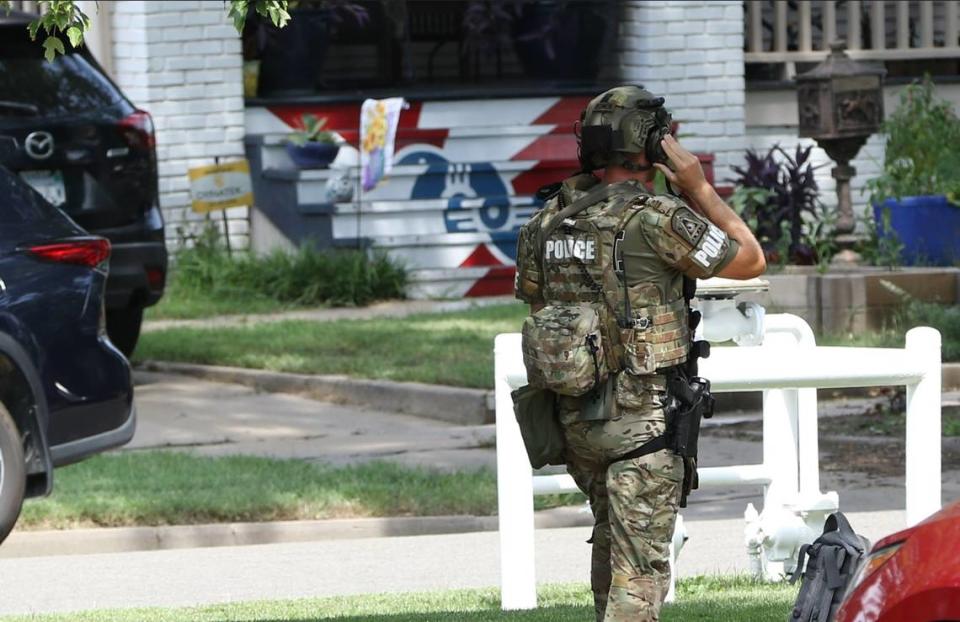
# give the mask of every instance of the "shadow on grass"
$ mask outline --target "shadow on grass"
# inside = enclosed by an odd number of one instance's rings
[[[539,608],[535,610],[503,612],[498,610],[415,612],[396,614],[325,615],[321,613],[316,617],[258,618],[229,619],[233,622],[325,622],[329,621],[344,622],[506,622],[586,622],[593,619],[593,608],[586,606],[554,606]],[[732,602],[722,599],[709,599],[666,606],[661,613],[660,622],[711,622],[733,620],[740,622],[781,622],[789,613],[790,602]]]
[[[400,614],[367,614],[346,616],[335,614],[331,616],[278,618],[265,619],[259,618],[230,619],[230,622],[324,622],[328,621],[345,622],[482,622],[505,621],[542,622],[583,622],[593,619],[593,607],[556,606],[554,607],[542,607],[535,610],[504,612],[496,610],[488,611],[459,611],[415,612]]]

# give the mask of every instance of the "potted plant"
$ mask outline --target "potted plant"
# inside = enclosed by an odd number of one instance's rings
[[[326,122],[326,118],[318,118],[314,115],[308,113],[301,116],[298,130],[288,135],[285,145],[288,155],[299,168],[306,169],[327,168],[336,157],[343,140],[335,133],[324,129]]]
[[[810,161],[812,147],[797,146],[793,156],[775,144],[764,156],[751,149],[746,151],[746,166],[732,168],[738,176],[734,181],[738,187],[731,199],[733,205],[755,233],[765,252],[768,261],[772,264],[810,265],[828,261],[829,257],[820,257],[817,248],[821,244],[812,242],[824,233],[810,223],[822,222],[823,214],[814,167]]]
[[[921,82],[911,84],[903,91],[898,109],[882,124],[881,131],[887,138],[883,170],[879,176],[866,183],[879,236],[898,238],[902,246],[902,260],[908,264],[926,263],[938,265],[952,265],[960,260],[960,182],[960,122],[951,103],[935,96],[934,85],[928,76]]]

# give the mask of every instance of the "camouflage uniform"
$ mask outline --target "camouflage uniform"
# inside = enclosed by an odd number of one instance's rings
[[[586,397],[558,396],[559,414],[567,445],[567,470],[589,499],[594,517],[591,581],[598,621],[656,621],[669,583],[668,547],[673,533],[684,473],[683,460],[667,449],[630,460],[614,460],[665,432],[665,378],[653,369],[623,369],[617,359],[631,354],[608,339],[609,362],[615,397],[611,419],[584,420]],[[721,270],[737,252],[738,244],[674,196],[651,196],[637,181],[610,185],[611,194],[576,217],[603,220],[608,213],[632,213],[623,231],[625,280],[636,308],[670,309],[681,298],[683,275],[706,279]],[[578,175],[563,182],[560,192],[521,229],[518,245],[516,296],[532,305],[575,304],[590,300],[597,303],[598,289],[584,286],[584,263],[554,258],[538,247],[540,227],[564,204],[569,205],[598,183],[591,175]],[[669,365],[685,360],[686,349],[678,359],[673,345],[689,338],[683,307],[683,327],[664,320],[650,351]],[[600,279],[610,267],[611,254],[598,251],[599,265],[588,267]],[[604,297],[623,300],[613,286],[605,286]],[[565,236],[562,228],[549,238]]]

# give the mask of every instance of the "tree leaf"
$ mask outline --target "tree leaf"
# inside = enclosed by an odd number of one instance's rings
[[[66,52],[62,41],[54,35],[48,35],[42,44],[44,50],[44,56],[46,60],[52,62],[58,53],[63,54]]]
[[[72,26],[65,31],[69,39],[71,46],[75,48],[82,44],[83,40],[83,32],[80,27]]]

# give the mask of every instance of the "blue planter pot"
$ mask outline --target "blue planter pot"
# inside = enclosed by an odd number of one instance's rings
[[[960,208],[948,202],[944,195],[905,197],[898,199],[887,199],[882,204],[873,206],[879,234],[886,235],[883,226],[883,210],[890,209],[890,226],[896,236],[904,245],[903,260],[908,265],[938,265],[951,266],[960,261]]]
[[[327,168],[335,158],[341,145],[324,143],[309,142],[301,146],[291,143],[286,143],[285,147],[288,154],[295,164],[302,169],[308,169]]]

